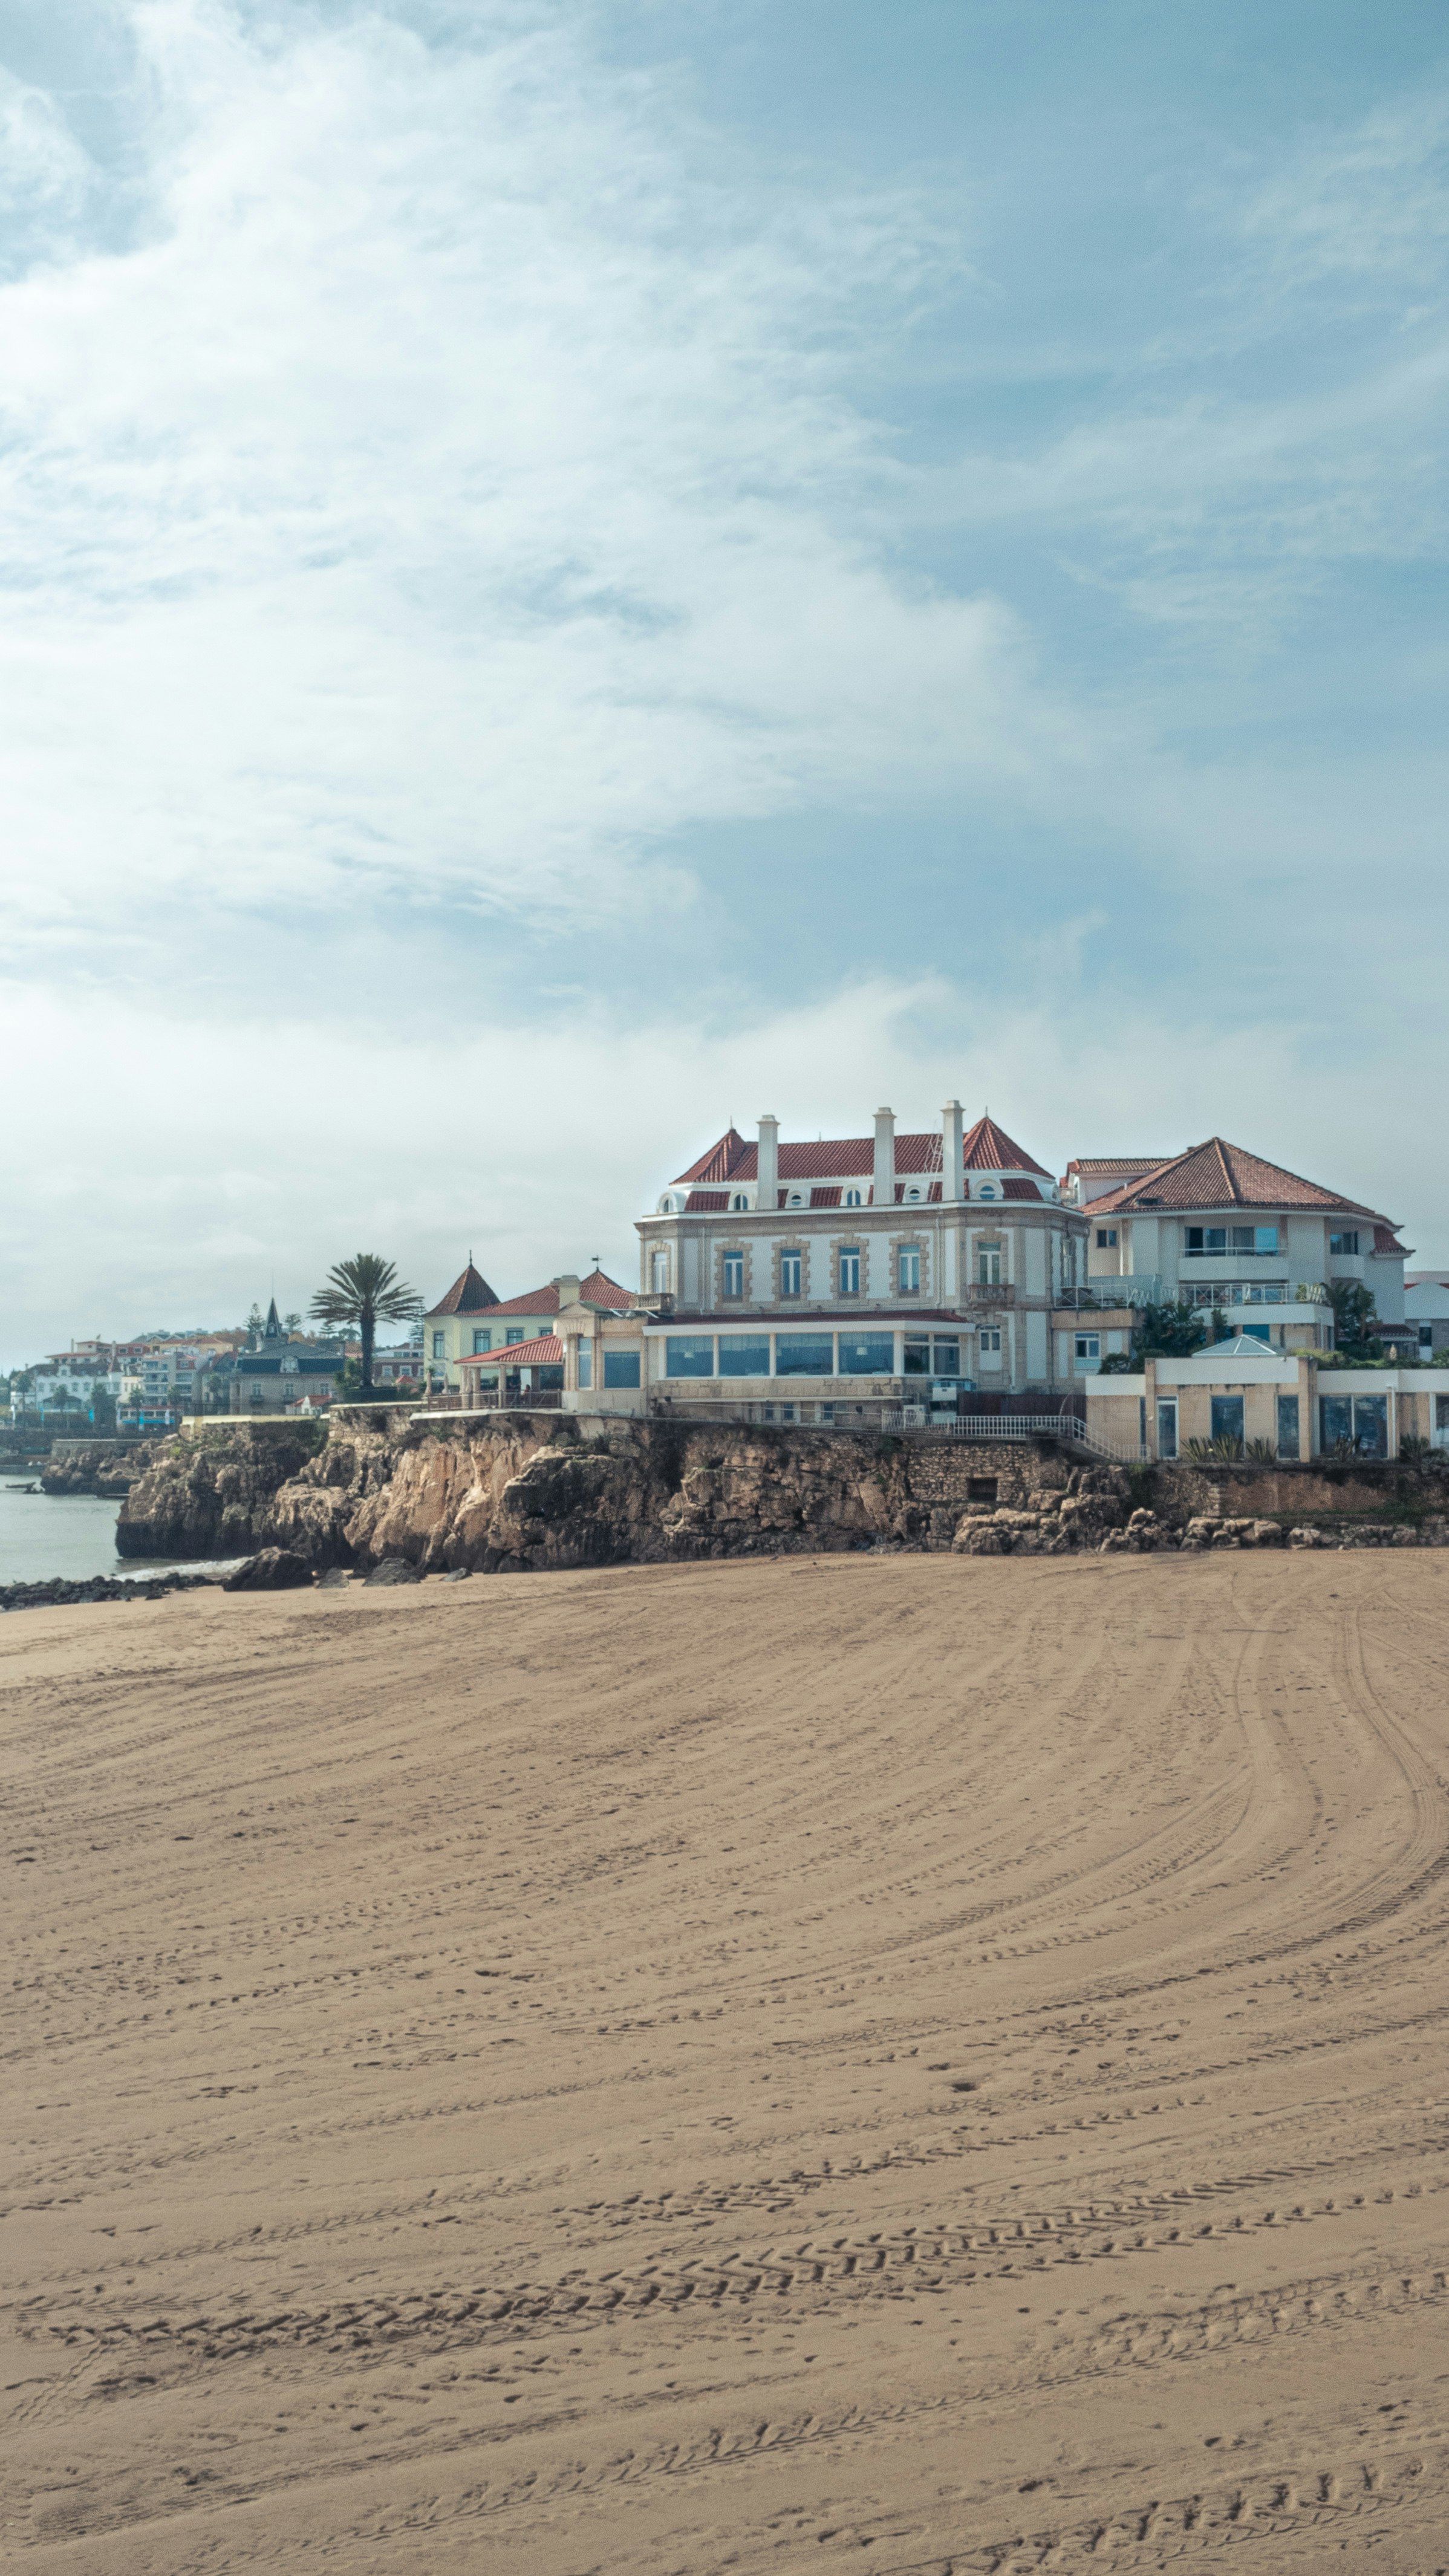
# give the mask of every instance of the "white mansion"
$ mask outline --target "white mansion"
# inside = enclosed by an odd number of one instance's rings
[[[1005,1391],[1053,1386],[1075,1375],[1075,1315],[1063,1319],[1071,1350],[1053,1347],[1053,1319],[1085,1281],[1088,1223],[1039,1163],[984,1115],[965,1133],[961,1104],[950,1101],[937,1131],[898,1134],[890,1109],[876,1111],[873,1136],[782,1144],[774,1117],[762,1117],[754,1145],[732,1128],[663,1193],[654,1214],[639,1220],[648,1387],[681,1402],[736,1399],[810,1419],[849,1419],[858,1408],[910,1397],[955,1405],[958,1387]],[[1102,1336],[1093,1332],[1090,1362],[1101,1356]]]

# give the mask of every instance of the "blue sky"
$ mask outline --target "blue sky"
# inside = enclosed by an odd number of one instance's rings
[[[1038,1155],[1177,1148],[1217,1130],[1387,1209],[1427,1260],[1449,1258],[1441,1157],[1449,46],[1441,10],[1334,6],[726,5],[235,7],[214,0],[14,0],[0,18],[0,420],[9,1220],[1,1253],[6,1358],[92,1331],[234,1318],[271,1285],[297,1305],[338,1252],[378,1244],[434,1294],[472,1247],[504,1294],[594,1254],[631,1276],[633,1213],[726,1122],[776,1110],[786,1133],[859,1132],[880,1100],[917,1127],[950,1091],[991,1110]]]

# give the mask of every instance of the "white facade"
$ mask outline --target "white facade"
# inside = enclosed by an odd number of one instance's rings
[[[830,1418],[931,1387],[936,1401],[954,1403],[957,1389],[1006,1393],[1053,1388],[1058,1378],[1052,1316],[1060,1296],[1078,1286],[1085,1226],[1043,1168],[985,1118],[964,1136],[961,1104],[951,1101],[937,1129],[898,1136],[892,1110],[878,1110],[868,1137],[782,1144],[775,1118],[763,1117],[753,1147],[733,1130],[660,1195],[655,1211],[639,1220],[641,1298],[653,1311],[645,1333],[649,1383],[661,1399],[681,1403],[741,1398],[780,1405],[787,1420],[802,1400]]]

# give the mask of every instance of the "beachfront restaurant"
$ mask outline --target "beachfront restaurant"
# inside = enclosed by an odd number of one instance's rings
[[[1330,1457],[1397,1458],[1407,1441],[1449,1450],[1449,1368],[1335,1368],[1332,1354],[1279,1351],[1245,1335],[1181,1358],[1148,1359],[1137,1374],[1096,1377],[1087,1387],[1087,1430],[1109,1454],[1155,1460],[1240,1452],[1285,1461]]]

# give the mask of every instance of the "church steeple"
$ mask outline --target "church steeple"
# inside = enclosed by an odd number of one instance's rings
[[[263,1345],[280,1343],[286,1339],[279,1316],[274,1295],[270,1302],[262,1337]]]

